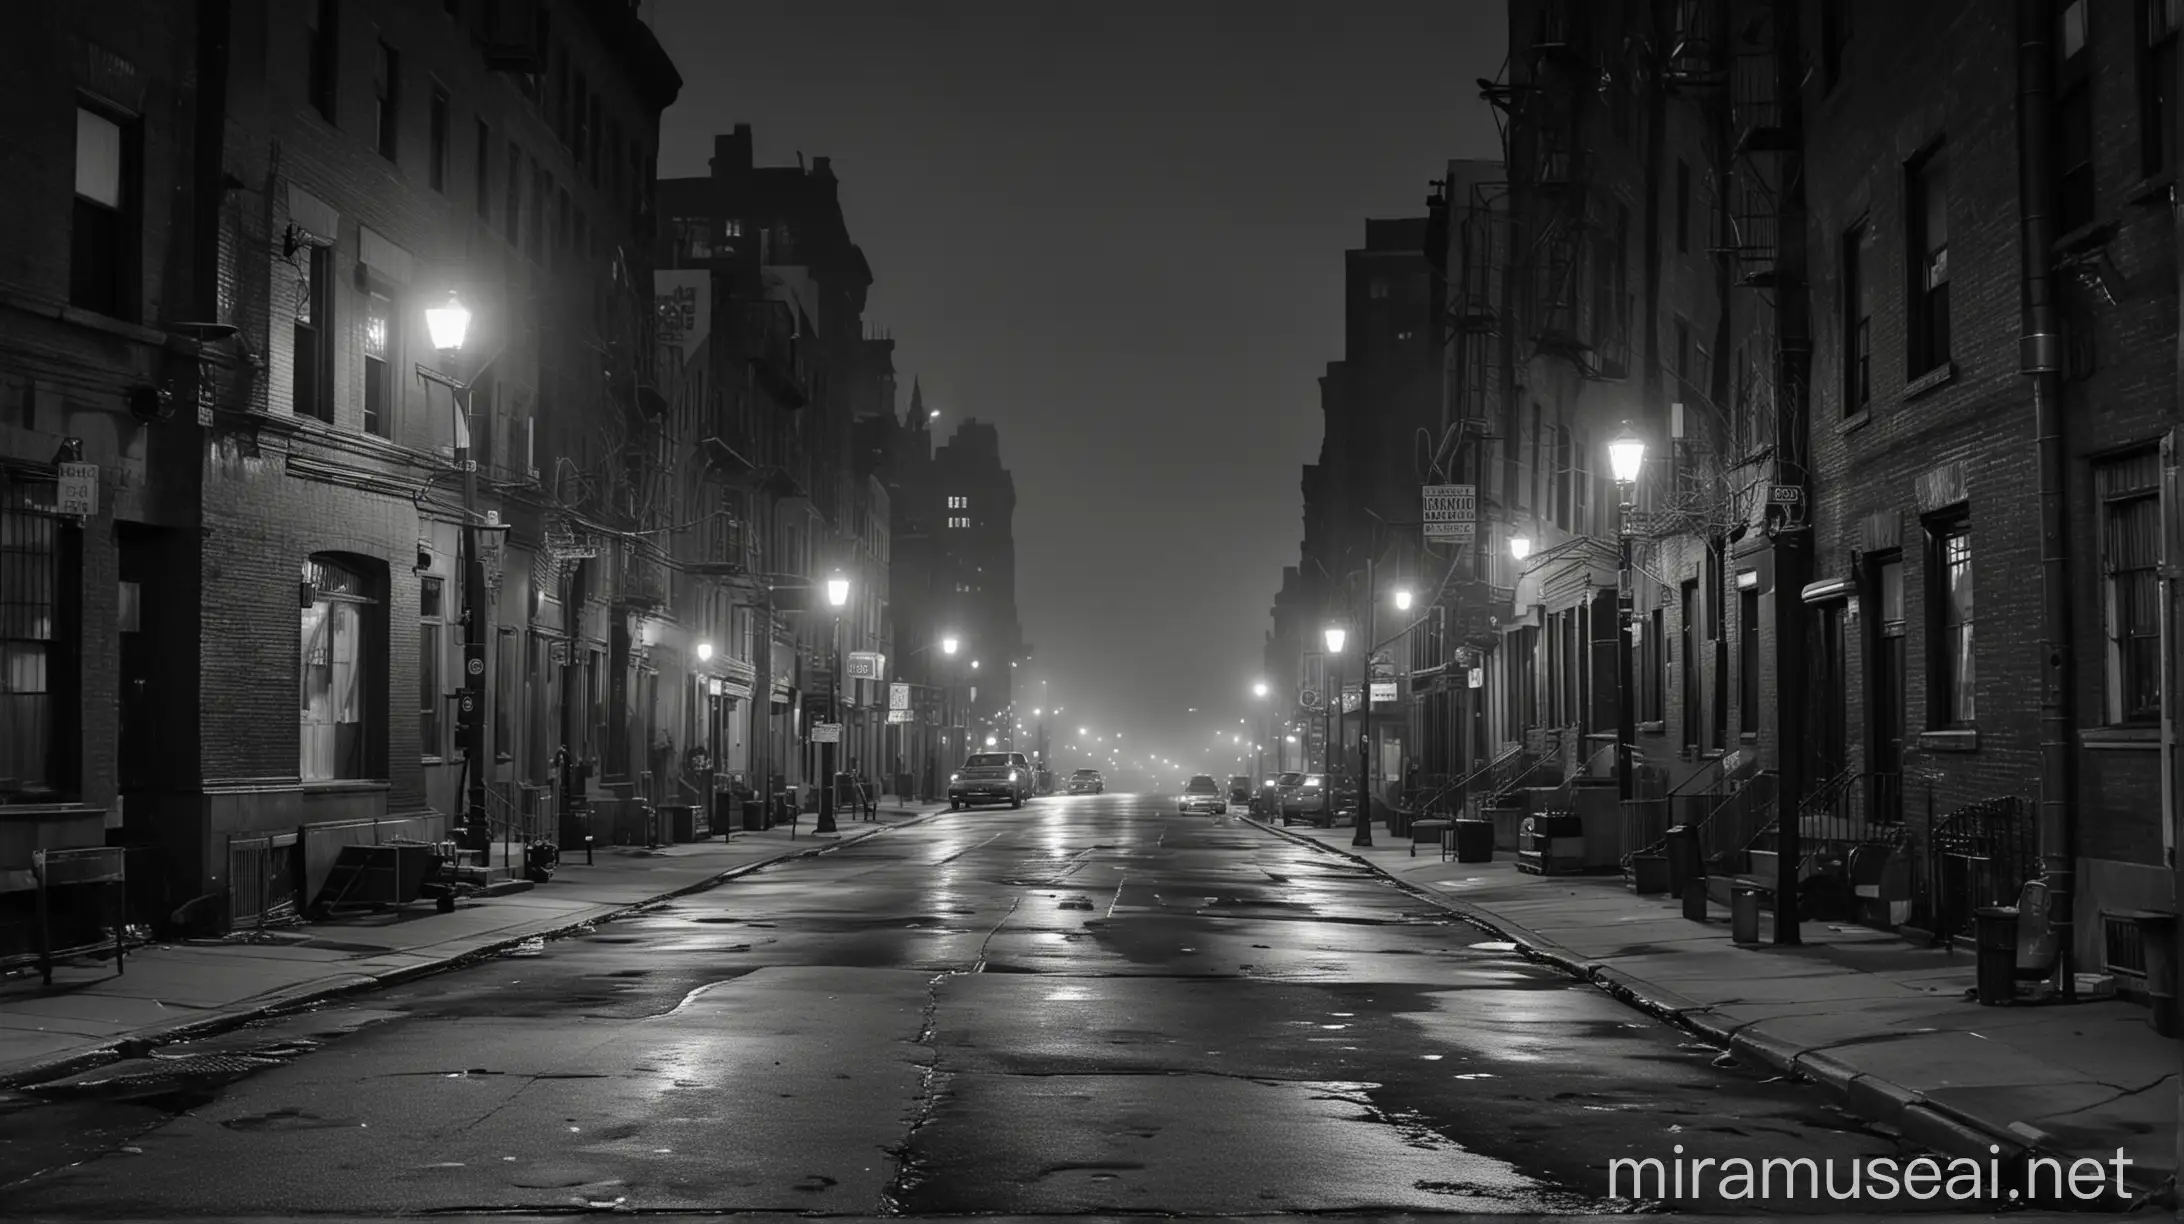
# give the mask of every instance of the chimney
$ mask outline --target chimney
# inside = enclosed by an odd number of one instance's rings
[[[812,174],[816,177],[830,180],[833,176],[831,170],[831,158],[827,156],[814,156],[812,163]]]
[[[746,175],[752,170],[754,156],[751,124],[740,123],[733,126],[731,134],[715,136],[715,152],[709,167],[714,177]]]

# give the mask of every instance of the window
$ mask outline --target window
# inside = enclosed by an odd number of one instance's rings
[[[512,140],[507,147],[507,166],[505,178],[504,230],[511,247],[520,246],[521,234],[521,214],[523,154]]]
[[[429,122],[429,146],[428,183],[432,190],[443,192],[447,191],[447,176],[450,135],[450,100],[445,90],[436,89],[432,92]]]
[[[44,799],[69,790],[73,783],[71,722],[74,709],[69,661],[78,644],[79,620],[68,605],[75,583],[65,571],[61,521],[53,513],[56,489],[52,483],[19,481],[0,469],[0,799]]]
[[[497,630],[493,696],[494,716],[493,750],[497,760],[511,760],[516,753],[517,693],[520,662],[519,651],[520,645],[516,629],[503,627]]]
[[[966,529],[970,527],[972,521],[966,516],[950,516],[947,521],[948,527],[952,529]]]
[[[1934,596],[1929,602],[1932,647],[1930,651],[1932,680],[1929,690],[1929,724],[1937,728],[1970,727],[1976,719],[1974,641],[1974,586],[1970,524],[1960,520],[1931,527],[1931,571]]]
[[[312,243],[298,251],[295,265],[299,274],[298,294],[293,331],[292,378],[292,410],[298,415],[312,417],[331,424],[333,417],[333,398],[331,389],[333,325],[331,303],[333,280],[333,248]]]
[[[1841,78],[1843,54],[1851,35],[1851,27],[1848,0],[1822,0],[1820,8],[1821,42],[1823,76],[1822,89],[1830,89]]]
[[[1368,287],[1368,297],[1373,300],[1383,300],[1389,297],[1389,285],[1385,278],[1371,278]]]
[[[1842,262],[1842,297],[1844,312],[1844,378],[1842,412],[1848,416],[1864,410],[1870,405],[1871,385],[1871,268],[1872,250],[1867,223],[1862,220],[1847,231],[1843,239]]]
[[[374,665],[378,660],[376,604],[370,583],[363,573],[329,557],[315,556],[303,567],[304,604],[300,618],[300,778],[307,782],[372,777],[372,691],[378,680]]]
[[[1739,590],[1739,691],[1740,729],[1747,734],[1757,734],[1760,729],[1760,592],[1754,587]]]
[[[588,129],[592,138],[588,154],[588,175],[591,186],[595,188],[601,187],[601,160],[599,143],[602,132],[601,102],[599,96],[591,95],[588,102]]]
[[[2160,524],[2160,466],[2158,449],[2151,448],[2099,464],[2095,470],[2097,495],[2101,502],[2101,554],[2106,638],[2107,722],[2113,725],[2157,723],[2161,717],[2160,644],[2162,606],[2158,573]]]
[[[575,77],[574,93],[572,146],[574,163],[581,169],[589,158],[592,131],[591,116],[596,113],[596,99],[591,98],[586,75],[580,72]]]
[[[393,313],[391,300],[381,294],[373,293],[368,296],[364,333],[363,359],[364,371],[363,425],[367,432],[382,436],[391,436],[394,382],[391,367]]]
[[[1641,682],[1643,705],[1643,720],[1656,723],[1664,722],[1667,658],[1664,608],[1657,607],[1652,610],[1644,631],[1645,675]]]
[[[379,45],[374,85],[375,97],[376,148],[381,156],[390,161],[397,161],[399,122],[399,53],[383,40]]]
[[[1909,378],[1915,378],[1943,365],[1950,359],[1949,285],[1946,152],[1937,146],[1909,166],[1907,210],[1911,258],[1907,260],[1909,303],[1908,336]]]
[[[1680,386],[1690,387],[1692,349],[1690,327],[1687,320],[1679,317],[1674,320],[1674,375]]]
[[[307,65],[306,91],[309,104],[329,123],[336,122],[339,11],[337,0],[314,0],[306,5]]]
[[[1689,249],[1689,234],[1691,219],[1691,177],[1689,164],[1679,159],[1676,166],[1676,204],[1675,227],[1676,249],[1678,253],[1687,253]]]
[[[2054,43],[2056,59],[2053,110],[2057,188],[2057,224],[2064,234],[2091,223],[2094,219],[2093,126],[2086,0],[2068,0],[2058,6]]]
[[[131,319],[135,310],[132,267],[135,242],[134,125],[85,106],[77,107],[75,189],[71,235],[71,305],[115,318]]]
[[[548,173],[533,159],[532,166],[531,216],[532,224],[527,235],[525,248],[529,256],[535,260],[540,259],[545,247],[548,202],[551,197],[551,185]]]
[[[947,507],[951,509],[966,509],[968,505],[968,497],[963,495],[950,495],[947,499]]]
[[[491,133],[488,125],[481,120],[476,123],[474,175],[474,203],[475,213],[479,221],[491,224],[491,178],[490,174],[491,152]]]
[[[420,580],[420,644],[418,674],[419,678],[421,753],[428,758],[440,758],[443,754],[441,671],[446,630],[444,621],[442,580],[428,577]]]
[[[2140,147],[2143,173],[2152,176],[2169,168],[2177,135],[2177,51],[2180,27],[2184,27],[2184,0],[2138,0],[2141,37],[2139,56]]]

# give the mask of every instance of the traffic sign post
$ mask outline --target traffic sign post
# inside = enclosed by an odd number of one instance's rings
[[[1474,543],[1476,518],[1476,485],[1434,485],[1423,487],[1424,512],[1423,516],[1424,538],[1431,542],[1466,544]]]

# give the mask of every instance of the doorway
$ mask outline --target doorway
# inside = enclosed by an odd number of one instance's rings
[[[1840,773],[1847,765],[1847,705],[1845,685],[1845,630],[1847,603],[1841,599],[1813,606],[1811,613],[1808,664],[1811,722],[1806,739],[1808,785],[1817,787]]]
[[[1875,822],[1898,823],[1903,819],[1901,777],[1906,695],[1904,615],[1902,558],[1900,552],[1872,562],[1869,587],[1873,594],[1870,689],[1872,697],[1866,721],[1869,735],[1868,753],[1872,777],[1869,811]]]
[[[1701,712],[1698,649],[1699,584],[1697,578],[1682,582],[1680,594],[1680,618],[1678,648],[1682,710],[1682,743],[1687,751],[1695,753],[1701,744]]]

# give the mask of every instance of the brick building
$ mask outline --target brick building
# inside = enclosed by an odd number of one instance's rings
[[[939,526],[931,554],[938,628],[959,633],[962,645],[950,671],[963,707],[954,724],[965,729],[969,743],[944,745],[942,766],[952,768],[948,755],[979,746],[988,734],[1003,744],[1014,734],[1014,674],[1029,657],[1016,607],[1016,549],[1012,524],[1017,495],[1012,477],[1003,462],[998,428],[968,417],[933,452],[929,497],[939,497]]]
[[[821,593],[830,574],[849,577],[852,603],[842,610],[841,652],[882,648],[886,640],[886,547],[876,535],[891,514],[869,468],[854,463],[854,413],[892,395],[892,363],[874,360],[862,316],[873,273],[847,229],[830,160],[774,168],[755,165],[751,128],[740,124],[717,138],[708,175],[660,182],[660,275],[708,313],[712,333],[697,440],[708,514],[727,535],[720,559],[701,567],[719,593],[731,667],[751,669],[754,689],[742,767],[748,781],[807,787],[819,779],[819,752],[806,731],[839,698],[838,710],[868,707],[879,698],[870,680],[835,686],[835,613]],[[854,746],[841,754],[872,768],[871,748]]]
[[[495,6],[381,2],[176,6],[27,6],[12,47],[48,66],[16,130],[61,132],[71,104],[91,116],[73,161],[107,177],[45,231],[49,251],[93,232],[122,260],[102,317],[142,324],[117,332],[93,326],[117,399],[104,405],[86,383],[67,414],[55,402],[37,431],[73,430],[125,476],[113,507],[138,525],[107,530],[109,568],[80,580],[83,673],[110,675],[98,700],[77,681],[78,710],[119,708],[118,720],[81,725],[80,797],[118,809],[110,836],[137,849],[140,919],[161,919],[180,903],[207,919],[249,922],[311,896],[343,843],[448,833],[465,770],[455,726],[463,588],[453,564],[464,506],[453,383],[468,389],[463,430],[478,468],[487,601],[481,612],[490,819],[501,828],[536,827],[561,743],[599,745],[631,686],[601,673],[630,659],[605,622],[628,614],[645,547],[633,509],[644,472],[607,459],[652,410],[648,242],[652,146],[680,80],[630,3],[602,0]],[[455,296],[475,319],[462,352],[436,353],[424,314]],[[597,556],[542,547],[577,521]],[[21,263],[38,294],[58,293],[69,278]],[[157,353],[184,356],[188,367],[122,373]],[[169,226],[150,225],[152,199],[185,201]],[[127,387],[142,382],[137,411],[148,423],[125,431]]]
[[[198,644],[195,511],[202,449],[195,408],[199,364],[221,331],[197,325],[219,318],[218,280],[205,241],[222,196],[217,90],[202,94],[201,64],[214,56],[223,31],[198,26],[198,7],[121,1],[75,5],[11,5],[0,11],[0,58],[12,83],[0,105],[0,121],[9,133],[0,225],[0,959],[25,948],[33,930],[32,852],[153,839],[160,813],[157,788],[185,784],[195,769],[194,673]],[[131,855],[133,873],[158,886],[157,855]],[[61,481],[63,462],[91,465],[91,480]]]

